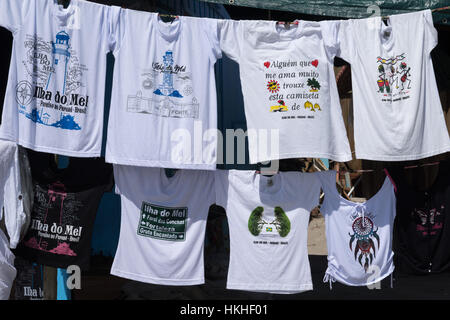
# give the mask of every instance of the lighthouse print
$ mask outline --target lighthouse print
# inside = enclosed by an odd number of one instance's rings
[[[63,84],[62,93],[65,94],[66,81],[67,77],[67,68],[70,57],[70,51],[69,53],[70,43],[70,36],[64,31],[60,31],[56,36],[56,42],[51,42],[52,46],[53,62],[54,72],[59,72],[56,70],[63,70],[64,74],[64,80]],[[47,90],[50,82],[52,73],[50,73],[48,78],[46,90]]]
[[[174,72],[173,65],[174,62],[173,57],[173,51],[167,51],[163,57],[164,69],[162,70],[163,74],[163,83],[159,86],[157,90],[154,91],[154,94],[173,97],[181,98],[183,97],[178,91],[174,89],[173,82],[173,70]]]
[[[28,233],[25,237],[23,244],[27,247],[54,254],[70,256],[77,256],[77,254],[71,246],[74,242],[68,231],[76,229],[73,225],[74,219],[72,210],[76,208],[76,204],[73,202],[72,195],[68,194],[64,185],[58,181],[48,186],[48,190],[43,189],[38,185],[36,188],[36,206],[33,210],[32,222]]]

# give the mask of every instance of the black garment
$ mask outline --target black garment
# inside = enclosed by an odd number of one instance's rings
[[[428,189],[423,190],[410,184],[405,177],[404,169],[400,169],[392,174],[397,186],[397,213],[394,225],[393,249],[395,254],[394,260],[396,271],[410,274],[439,273],[450,269],[450,161],[439,163],[439,171],[435,180]],[[411,169],[416,177],[424,167]]]
[[[17,271],[17,275],[14,281],[13,289],[14,293],[14,300],[43,300],[44,293],[43,292],[43,266],[29,261],[20,257],[16,257],[14,263],[15,267]]]
[[[91,251],[91,240],[95,218],[103,193],[112,189],[113,183],[113,174],[112,165],[106,164],[102,158],[70,158],[68,167],[64,169],[58,169],[54,160],[54,155],[39,153],[28,150],[33,180],[34,192],[34,201],[30,226],[19,246],[16,254],[39,264],[66,269],[70,265],[77,265],[83,270],[88,269]]]

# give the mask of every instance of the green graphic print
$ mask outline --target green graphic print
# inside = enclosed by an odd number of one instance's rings
[[[270,222],[265,221],[263,214],[264,209],[259,206],[253,210],[249,218],[248,223],[248,228],[251,234],[255,236],[259,236],[262,230],[264,225],[274,225],[278,233],[282,237],[286,237],[289,233],[291,228],[291,224],[289,218],[281,207],[275,207],[274,210],[275,219]]]

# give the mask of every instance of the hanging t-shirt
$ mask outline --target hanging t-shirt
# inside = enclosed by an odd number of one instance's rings
[[[10,239],[10,248],[15,248],[19,242],[22,227],[26,221],[26,215],[24,211],[24,205],[22,193],[21,175],[20,171],[19,150],[17,144],[8,141],[0,140],[0,221],[3,217],[3,208],[5,213],[5,220],[6,230]]]
[[[230,233],[230,259],[226,289],[232,289],[283,294],[297,293],[313,289],[307,246],[307,233],[310,211],[319,204],[320,182],[314,173],[284,172],[268,177],[252,171],[224,170],[217,170],[216,175],[216,204],[223,207],[227,214]]]
[[[429,188],[423,190],[413,186],[408,182],[402,168],[392,173],[397,186],[397,213],[394,232],[394,246],[396,270],[406,273],[437,273],[450,269],[450,168],[450,162],[443,162],[439,164],[437,176]],[[414,177],[420,176],[420,168],[407,170],[413,170]]]
[[[103,159],[70,158],[68,167],[63,169],[57,169],[53,155],[34,152],[29,152],[34,185],[35,196],[30,226],[25,236],[22,240],[18,248],[17,254],[39,264],[65,269],[70,265],[78,265],[83,271],[89,268],[92,231],[98,207],[104,192],[111,191],[113,184],[113,173],[112,166],[105,163]]]
[[[43,286],[43,271],[44,267],[35,263],[29,261],[18,256],[15,258],[14,265],[17,271],[17,275],[13,284],[14,290],[14,300],[43,300],[44,295]]]
[[[417,12],[390,16],[387,27],[380,17],[342,21],[339,33],[340,51],[338,55],[351,64],[354,114],[354,133],[356,158],[383,161],[399,161],[419,159],[450,151],[450,141],[440,101],[430,51],[438,44],[437,32],[433,25],[431,10]]]
[[[15,256],[10,250],[8,240],[6,236],[0,228],[0,300],[8,300],[9,298],[12,286],[17,273],[14,264]]]
[[[203,253],[206,225],[209,208],[214,202],[214,177],[213,172],[202,170],[177,170],[171,177],[167,176],[164,169],[114,165],[114,173],[116,184],[116,193],[121,194],[121,206],[122,214],[119,243],[111,270],[112,275],[148,283],[166,285],[196,285],[204,283],[204,268]]]
[[[325,198],[321,207],[321,212],[325,218],[325,222],[328,256],[328,267],[325,274],[324,281],[336,281],[351,286],[364,286],[376,283],[390,275],[394,271],[392,244],[393,225],[396,212],[396,203],[394,189],[390,179],[386,177],[382,186],[376,194],[363,203],[357,203],[343,198],[336,189],[336,170],[317,173],[322,183],[322,188],[325,194]]]
[[[71,0],[68,8],[58,5],[56,0],[1,0],[0,5],[0,25],[11,31],[14,37],[12,57],[0,131],[0,138],[16,142],[24,147],[39,151],[79,157],[91,157],[100,156],[102,139],[106,68],[106,55],[110,50],[110,7],[86,1]]]
[[[117,164],[154,167],[215,170],[217,160],[217,108],[214,64],[221,55],[218,40],[217,20],[204,18],[180,17],[171,22],[164,23],[157,13],[122,10],[116,40],[114,75],[106,154],[106,161]]]
[[[220,44],[224,53],[239,64],[241,81],[248,132],[250,164],[279,159],[304,157],[317,158],[327,158],[344,162],[352,159],[341,110],[333,66],[334,57],[337,51],[337,40],[338,24],[333,22],[317,22],[301,21],[287,29],[273,21],[239,21],[223,20],[220,26]]]

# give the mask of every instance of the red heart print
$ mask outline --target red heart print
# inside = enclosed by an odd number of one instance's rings
[[[314,60],[310,63],[315,67],[319,66],[318,65],[318,60],[316,59],[317,60]]]
[[[269,63],[268,61],[264,63],[264,66],[267,68],[271,67],[270,66],[270,61]]]

